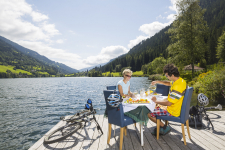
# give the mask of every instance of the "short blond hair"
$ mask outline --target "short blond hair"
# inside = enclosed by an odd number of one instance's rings
[[[133,72],[129,69],[125,69],[123,72],[123,75],[127,74],[125,73],[130,73],[132,75]]]

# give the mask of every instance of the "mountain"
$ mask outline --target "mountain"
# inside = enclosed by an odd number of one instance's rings
[[[21,76],[25,76],[29,74],[29,76],[35,77],[44,76],[54,75],[58,74],[58,68],[46,64],[41,61],[40,61],[35,58],[21,52],[11,45],[0,39],[0,67],[8,68],[6,72],[8,73],[6,75],[5,71],[3,71],[0,72],[0,77],[18,77],[19,73]],[[13,69],[9,69],[13,67]]]
[[[132,71],[137,71],[141,70],[142,65],[144,65],[152,61],[157,57],[162,56],[167,59],[168,55],[166,49],[170,43],[170,39],[168,34],[164,33],[172,26],[167,26],[153,36],[145,40],[144,40],[132,48],[127,54],[117,58],[113,61],[99,68],[100,71],[105,72],[111,70],[117,70],[117,68],[121,68],[130,66],[131,68],[132,66]],[[204,15],[204,19],[206,20],[209,27],[209,35],[207,40],[208,48],[206,55],[205,53],[205,58],[208,64],[212,64],[217,62],[216,55],[216,48],[218,39],[222,34],[222,33],[225,29],[225,0],[200,0],[200,4],[199,4],[203,9],[207,9]]]
[[[19,45],[19,44],[13,42],[1,36],[0,35],[0,39],[12,46],[16,49],[23,53],[36,59],[42,62],[47,65],[52,66],[58,69],[58,72],[61,73],[67,74],[68,73],[75,73],[79,71],[77,70],[72,68],[65,65],[64,64],[53,61],[44,56],[43,56],[32,50],[31,50]]]

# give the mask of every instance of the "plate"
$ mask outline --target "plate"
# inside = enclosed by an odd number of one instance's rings
[[[153,94],[153,96],[161,96],[163,94],[159,93],[155,93],[157,94]]]

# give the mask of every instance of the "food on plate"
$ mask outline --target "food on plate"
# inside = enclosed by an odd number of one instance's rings
[[[130,98],[123,103],[126,103],[132,104],[137,103],[149,103],[151,102],[146,99],[140,98],[142,99],[134,99]]]
[[[152,95],[159,95],[159,96],[163,94],[157,93],[156,92]]]

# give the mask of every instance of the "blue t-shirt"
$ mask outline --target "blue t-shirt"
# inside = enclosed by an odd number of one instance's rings
[[[123,81],[124,80],[121,80],[117,83],[116,90],[118,90],[118,85],[121,85],[123,90],[123,94],[128,94],[128,89],[130,85],[130,84],[129,80],[126,85]]]

